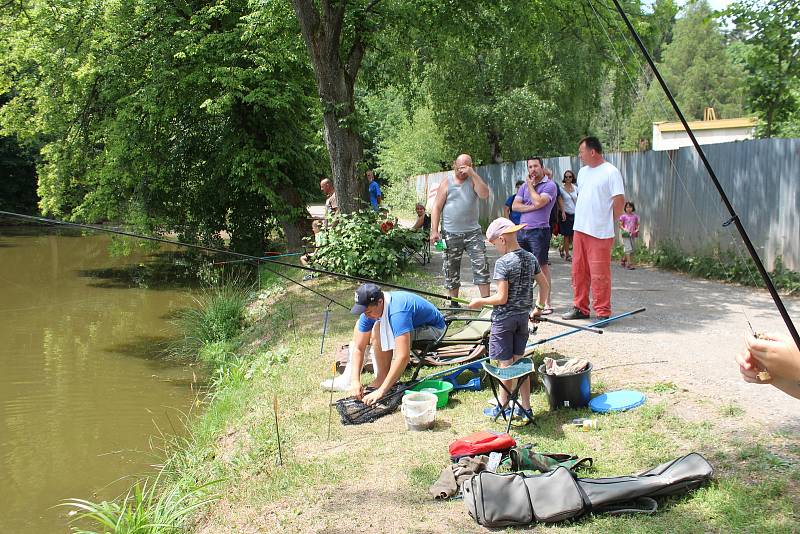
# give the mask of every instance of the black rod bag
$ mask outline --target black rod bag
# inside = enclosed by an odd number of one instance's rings
[[[469,514],[480,524],[487,527],[522,526],[537,522],[554,522],[576,518],[589,513],[611,513],[620,511],[630,504],[658,497],[687,493],[709,481],[713,473],[713,468],[703,456],[697,453],[691,453],[672,461],[667,462],[637,475],[606,478],[577,478],[566,468],[560,467],[550,472],[535,476],[525,476],[519,473],[499,474],[487,471],[482,472],[465,481],[462,487],[463,499]]]

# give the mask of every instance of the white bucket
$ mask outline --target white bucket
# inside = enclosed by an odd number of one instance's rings
[[[436,411],[437,397],[435,394],[427,392],[415,392],[405,395],[402,402],[401,411],[405,418],[407,429],[413,431],[427,430],[433,428]]]

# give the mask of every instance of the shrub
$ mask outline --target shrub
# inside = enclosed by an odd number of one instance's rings
[[[385,220],[370,209],[361,212],[336,215],[321,240],[321,245],[313,256],[314,266],[327,270],[345,274],[380,279],[386,278],[398,273],[408,264],[410,257],[409,250],[420,250],[423,244],[424,234],[396,226],[385,231],[381,227]]]
[[[233,341],[238,336],[244,324],[245,308],[250,290],[249,284],[234,280],[224,285],[206,290],[194,297],[195,306],[179,312],[176,321],[181,337],[173,346],[172,353],[179,357],[197,359],[204,346]]]
[[[209,487],[217,482],[200,485],[190,483],[180,484],[170,483],[164,476],[167,470],[166,465],[154,479],[138,480],[120,501],[104,501],[97,503],[81,499],[70,499],[61,505],[73,508],[77,513],[74,521],[91,524],[100,530],[76,529],[81,534],[113,533],[118,534],[163,534],[183,532],[187,517],[197,509],[217,499],[218,495],[208,494]]]

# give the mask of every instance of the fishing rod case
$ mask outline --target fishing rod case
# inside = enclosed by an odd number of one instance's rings
[[[536,476],[528,476],[518,473],[501,474],[484,471],[465,481],[462,487],[463,499],[469,515],[481,525],[488,527],[523,526],[536,522],[548,523],[577,518],[589,513],[616,513],[639,512],[653,513],[658,509],[654,498],[687,493],[709,481],[713,473],[713,468],[704,457],[697,453],[690,454],[660,465],[637,475],[594,479],[575,477],[573,473],[564,467]]]

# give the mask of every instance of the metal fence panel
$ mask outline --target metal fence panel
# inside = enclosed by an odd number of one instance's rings
[[[621,170],[625,184],[626,198],[634,202],[641,220],[643,244],[651,246],[670,242],[688,253],[725,250],[746,256],[746,252],[733,225],[722,227],[730,218],[694,147],[675,150],[616,153],[608,154],[607,159]],[[780,257],[787,268],[800,271],[800,139],[761,139],[703,146],[706,155],[756,248],[769,270],[774,267],[776,259]],[[480,215],[483,226],[501,214],[505,200],[513,191],[514,182],[527,176],[526,161],[483,166],[476,169],[492,190],[488,202],[481,202]],[[578,158],[572,155],[545,159],[545,165],[554,170],[554,177],[559,183],[566,169],[578,170],[581,166]],[[424,198],[432,186],[452,176],[452,171],[413,176],[419,196]]]

